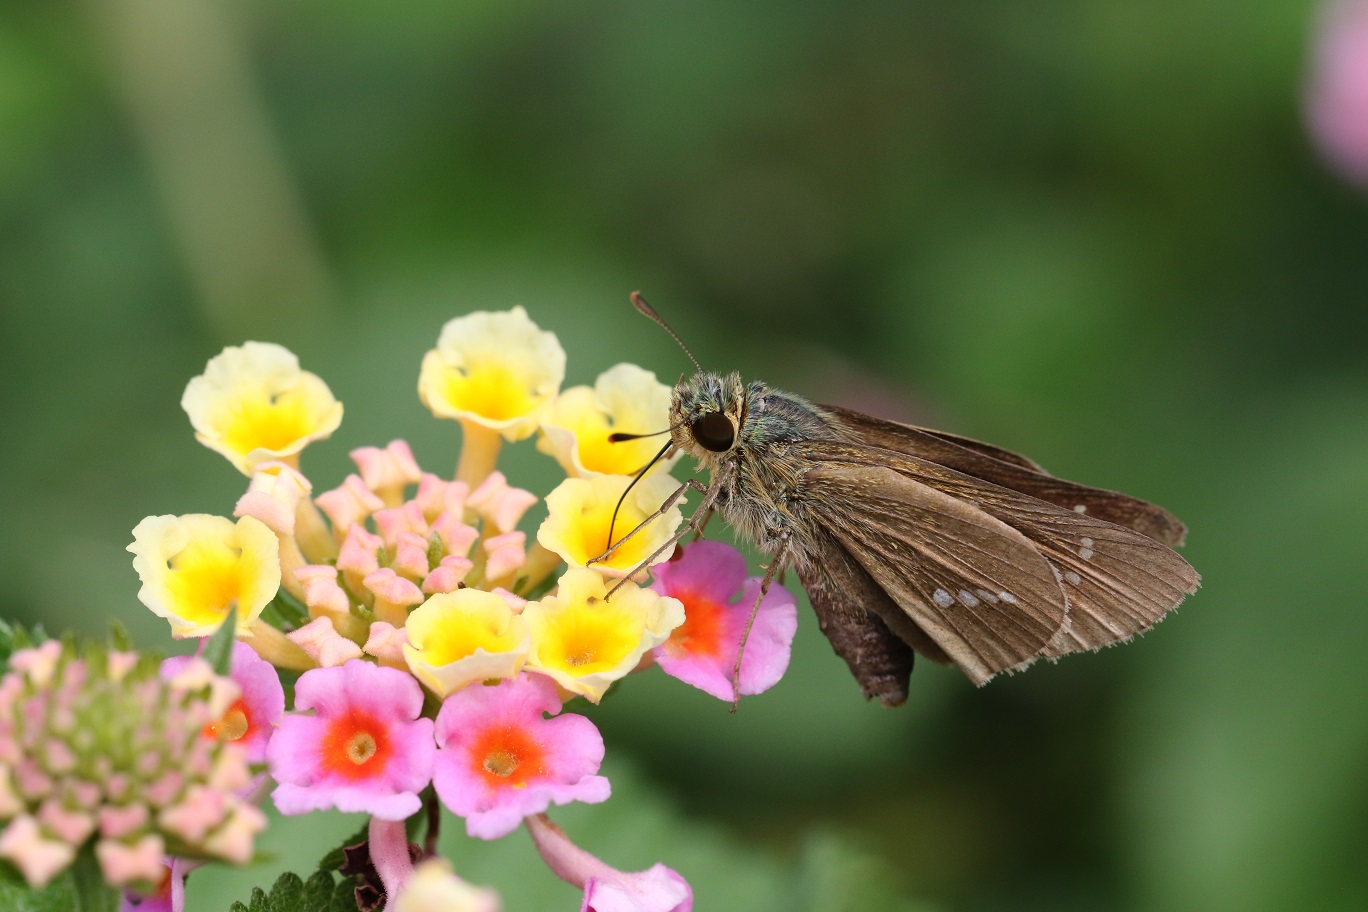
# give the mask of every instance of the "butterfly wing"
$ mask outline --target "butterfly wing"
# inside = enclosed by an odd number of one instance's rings
[[[1027,536],[979,508],[871,460],[870,448],[845,448],[841,453],[867,457],[860,461],[825,459],[833,445],[799,445],[799,456],[813,459],[803,481],[817,495],[800,499],[815,524],[832,537],[889,598],[868,606],[881,613],[889,628],[916,647],[915,639],[903,632],[909,621],[979,686],[1001,672],[1026,666],[1047,647],[1064,626],[1067,604],[1054,569]],[[886,608],[890,600],[898,610]]]
[[[1119,492],[1086,486],[1052,476],[1027,458],[989,444],[941,432],[884,420],[839,407],[822,406],[836,421],[837,428],[851,442],[924,459],[1063,508],[1133,529],[1167,546],[1181,546],[1187,529],[1173,514],[1155,505]]]
[[[1021,535],[1029,544],[1037,560],[1045,562],[1067,607],[1067,620],[1041,648],[1040,655],[1054,657],[1124,641],[1154,625],[1198,587],[1200,576],[1181,556],[1152,537],[1134,529],[1046,501],[914,455],[867,446],[823,442],[800,445],[798,454],[824,466],[826,470],[812,477],[814,483],[873,464],[915,484],[928,487],[974,511],[984,513]],[[865,538],[877,537],[882,525],[879,516],[866,517],[874,530],[865,532]],[[890,592],[911,615],[917,610]],[[825,497],[811,497],[817,503]]]

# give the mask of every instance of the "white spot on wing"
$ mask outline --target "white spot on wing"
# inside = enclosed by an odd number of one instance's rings
[[[979,604],[979,599],[973,594],[966,590],[960,590],[958,593],[959,600],[967,607],[973,608]]]
[[[1000,600],[1009,604],[1014,604],[1017,600],[1015,596],[1009,592],[1005,591],[998,592],[998,597]]]
[[[1079,540],[1081,545],[1086,548],[1091,548],[1094,544],[1094,540],[1089,537],[1083,537]]]
[[[1094,556],[1095,553],[1093,549],[1089,547],[1081,547],[1077,552],[1082,559],[1087,560]]]
[[[977,589],[976,593],[979,598],[991,604],[996,604],[999,600],[997,596],[990,592],[984,589]]]
[[[1074,510],[1079,513],[1086,513],[1088,507],[1084,504],[1078,504],[1074,506]]]
[[[936,605],[942,608],[947,608],[955,603],[954,597],[947,591],[943,589],[936,589],[932,597]]]
[[[1070,570],[1064,574],[1065,580],[1071,584],[1077,585],[1081,582],[1081,578],[1079,574]]]

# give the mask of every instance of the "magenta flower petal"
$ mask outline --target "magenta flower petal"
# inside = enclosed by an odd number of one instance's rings
[[[581,912],[691,912],[693,900],[691,887],[680,874],[659,863],[642,872],[619,871],[573,843],[561,828],[553,823],[543,813],[526,818],[525,824],[536,848],[553,873],[564,881],[585,891]]]
[[[716,602],[726,602],[732,599],[747,577],[747,568],[744,556],[736,549],[721,542],[701,540],[682,547],[676,559],[652,567],[653,581],[649,587],[662,594],[673,595],[673,590],[686,591]]]
[[[683,548],[680,559],[653,568],[653,590],[683,602],[686,618],[684,624],[674,630],[668,641],[652,651],[662,671],[727,702],[735,699],[732,680],[742,636],[762,580],[758,577],[746,578],[744,558],[735,549],[722,543],[701,541]],[[797,624],[795,597],[782,586],[774,583],[760,606],[741,657],[740,695],[760,694],[777,683],[787,669]]]
[[[586,884],[581,912],[691,912],[693,903],[691,887],[681,875],[662,864],[657,864],[646,870],[639,872],[615,872],[590,878]]]
[[[248,645],[240,641],[233,644],[229,675],[242,691],[240,697],[211,728],[210,733],[225,740],[237,742],[247,748],[249,762],[261,763],[266,760],[267,746],[284,713],[285,703],[283,688],[275,667],[263,659]],[[176,656],[163,660],[159,673],[163,680],[170,680],[192,660],[194,656]]]
[[[430,782],[435,751],[431,720],[418,718],[424,698],[416,681],[404,672],[354,659],[339,667],[312,669],[301,676],[296,686],[295,708],[316,711],[314,716],[286,715],[267,750],[271,773],[279,784],[272,796],[278,809],[284,814],[299,814],[327,808],[368,813],[386,820],[402,820],[422,806],[418,794]]]
[[[608,779],[596,775],[604,754],[603,739],[591,721],[577,714],[544,718],[559,713],[562,706],[554,683],[544,676],[524,674],[492,686],[471,686],[447,698],[437,718],[436,734],[439,747],[433,780],[439,798],[454,813],[466,819],[468,834],[482,839],[497,839],[516,829],[524,817],[570,801],[601,802],[610,795]]]

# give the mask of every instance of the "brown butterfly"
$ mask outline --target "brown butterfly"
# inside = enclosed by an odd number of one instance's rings
[[[977,686],[1036,661],[1124,642],[1155,624],[1199,586],[1199,574],[1171,548],[1182,544],[1186,527],[1167,510],[1133,497],[1056,478],[1027,458],[978,441],[814,403],[759,382],[743,383],[738,374],[708,373],[700,369],[674,387],[670,418],[671,447],[693,456],[711,474],[710,484],[686,481],[671,502],[691,487],[703,493],[703,502],[679,536],[700,528],[713,511],[771,556],[761,595],[785,566],[796,570],[828,639],[853,672],[866,697],[891,706],[905,702],[915,654],[960,668]],[[637,293],[632,295],[636,307],[678,337]]]

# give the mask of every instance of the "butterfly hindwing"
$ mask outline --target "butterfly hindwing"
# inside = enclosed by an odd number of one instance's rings
[[[877,464],[823,460],[815,453],[816,460],[803,477],[810,490],[821,490],[821,496],[803,499],[814,520],[838,540],[903,613],[978,685],[1000,672],[1023,667],[1043,651],[1065,624],[1066,602],[1053,568],[1024,535],[975,506]]]

